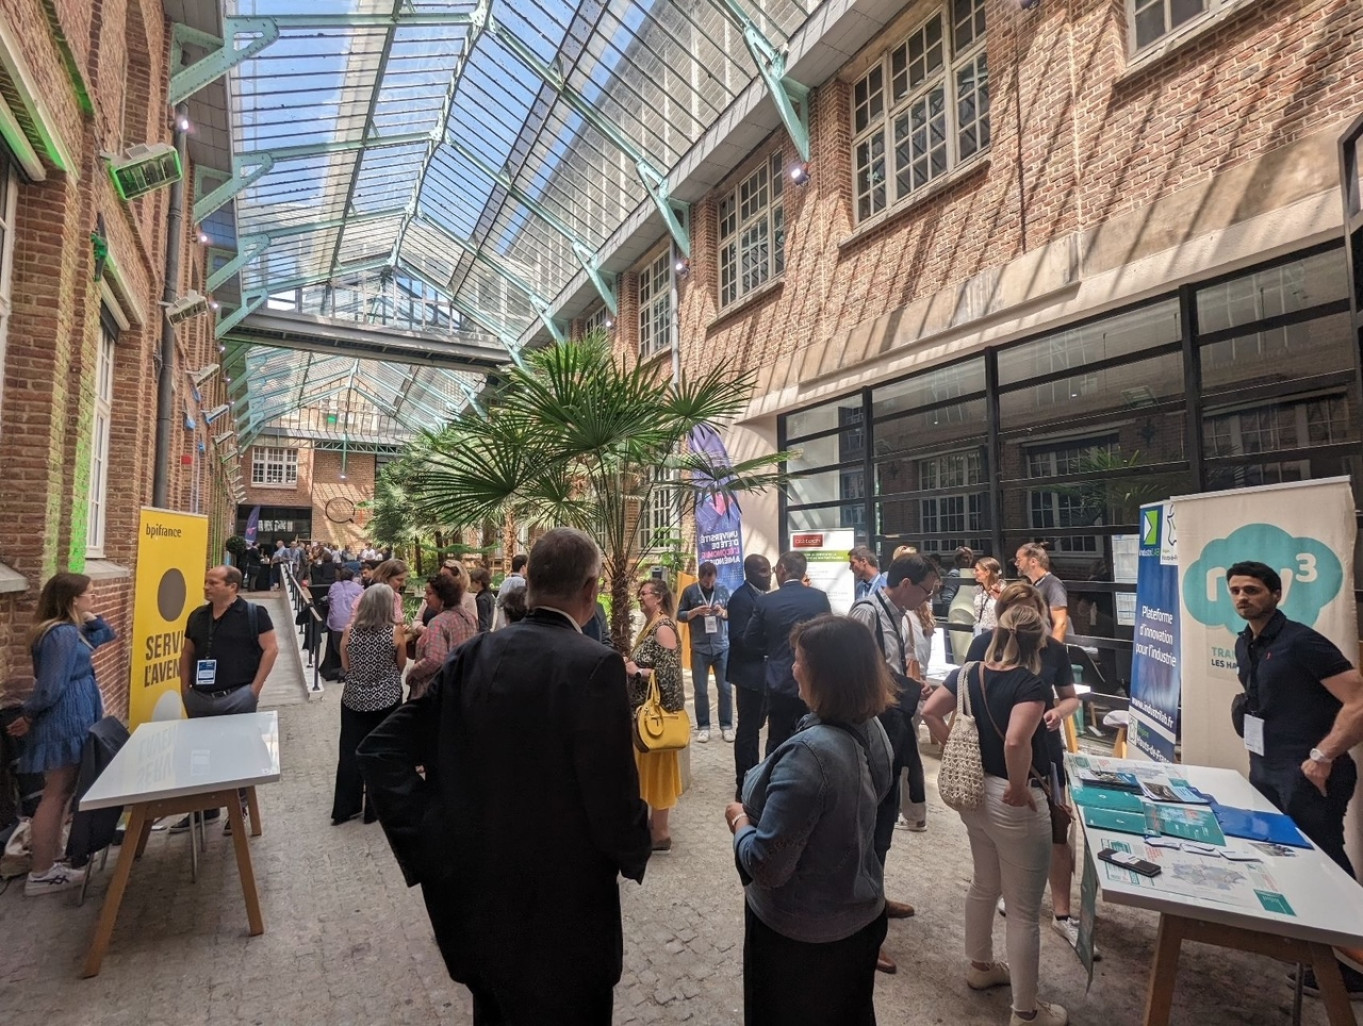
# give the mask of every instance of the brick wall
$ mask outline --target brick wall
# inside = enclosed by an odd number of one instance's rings
[[[313,451],[312,457],[311,503],[313,512],[313,538],[318,541],[358,549],[367,536],[364,529],[368,516],[367,511],[358,507],[360,503],[373,498],[376,460],[373,454],[359,453],[346,453],[342,480],[342,453],[330,451]]]
[[[86,566],[92,429],[101,309],[108,289],[127,321],[115,348],[103,563],[93,567],[98,608],[125,639],[130,635],[139,509],[151,502],[168,188],[127,203],[117,196],[100,153],[171,139],[170,113],[165,103],[170,38],[162,7],[153,0],[0,0],[0,16],[51,116],[47,127],[74,157],[68,173],[48,163],[46,181],[20,184],[13,262],[12,299],[0,408],[0,547],[0,560],[28,579],[26,592],[0,596],[0,680],[31,670],[25,640],[41,584],[56,571]],[[198,431],[185,430],[186,399],[193,399],[186,371],[217,359],[209,318],[201,318],[178,327],[176,359],[168,369],[176,389],[169,477],[170,507],[209,514],[216,545],[230,510],[211,440],[197,453],[206,432],[196,404],[190,403]],[[108,712],[126,716],[128,659],[126,640],[102,648],[95,660]],[[202,277],[202,259],[187,215],[180,292]],[[110,255],[98,284],[91,236],[102,225]],[[224,401],[223,382],[215,381],[204,390],[207,407]],[[61,47],[69,49],[75,70],[66,67]]]

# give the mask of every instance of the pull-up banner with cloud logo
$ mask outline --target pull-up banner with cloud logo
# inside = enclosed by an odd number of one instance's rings
[[[1354,501],[1348,478],[1335,478],[1175,498],[1181,609],[1181,655],[1183,690],[1182,740],[1184,762],[1246,770],[1249,762],[1242,742],[1230,725],[1229,706],[1240,688],[1234,651],[1236,634],[1245,628],[1227,591],[1226,568],[1241,560],[1265,562],[1282,576],[1283,590],[1279,608],[1290,619],[1312,626],[1348,654],[1359,650],[1352,576],[1355,535]]]

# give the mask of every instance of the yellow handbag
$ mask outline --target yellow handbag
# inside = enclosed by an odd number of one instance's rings
[[[688,746],[690,738],[690,721],[685,709],[670,713],[663,708],[656,673],[649,676],[650,686],[648,696],[636,712],[635,725],[635,744],[642,753],[682,750]]]

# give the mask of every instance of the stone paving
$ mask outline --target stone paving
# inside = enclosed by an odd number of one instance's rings
[[[468,994],[445,975],[418,892],[406,888],[377,826],[329,824],[340,689],[306,702],[300,662],[285,650],[266,692],[266,702],[280,709],[282,781],[260,789],[265,834],[251,842],[266,927],[265,935],[250,939],[229,839],[213,825],[197,883],[191,883],[187,836],[156,831],[133,875],[102,975],[82,981],[78,972],[110,874],[97,874],[81,907],[70,894],[25,900],[20,879],[0,895],[0,1026],[100,1026],[468,1024]],[[624,883],[625,971],[615,996],[617,1025],[686,1023],[704,1026],[741,1023],[742,894],[734,872],[722,809],[732,790],[732,749],[715,735],[710,744],[691,746],[691,786],[673,817],[674,851],[651,861],[643,887]],[[963,905],[971,867],[964,831],[955,815],[934,802],[927,834],[898,833],[887,870],[889,894],[919,907],[916,918],[891,923],[888,947],[899,963],[899,974],[877,980],[878,1021],[885,1024],[1004,1024],[1008,1016],[1007,989],[980,996],[963,982]],[[1155,931],[1153,915],[1100,905],[1098,940],[1104,954],[1087,997],[1083,969],[1060,936],[1043,929],[1043,996],[1068,1006],[1074,1023],[1110,1026],[1139,1023]],[[1290,996],[1282,966],[1269,960],[1193,945],[1185,948],[1175,1001],[1175,1024],[1281,1024],[1289,1022]],[[1308,999],[1303,1022],[1314,1025],[1326,1021],[1318,1003]],[[283,619],[282,601],[272,596],[263,600]],[[995,937],[1002,958],[1002,921]]]

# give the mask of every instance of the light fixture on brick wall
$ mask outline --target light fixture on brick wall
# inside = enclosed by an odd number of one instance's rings
[[[206,423],[211,425],[212,423],[231,410],[230,404],[222,404],[214,409],[205,413],[204,418]]]
[[[202,386],[216,374],[219,372],[220,366],[217,363],[204,366],[191,372],[191,377],[196,387]]]
[[[105,154],[113,182],[122,199],[131,200],[183,179],[183,171],[178,153],[175,147],[167,143],[138,144],[118,154]]]
[[[166,305],[165,315],[170,323],[174,325],[209,311],[210,307],[208,298],[194,290],[190,290],[181,297]]]
[[[230,429],[225,432],[219,434],[214,437],[214,443],[220,446],[224,445],[227,441],[235,436],[235,429]]]
[[[689,258],[679,258],[674,265],[674,272],[678,278],[684,278],[689,274],[691,262]]]
[[[808,184],[810,177],[810,172],[809,165],[804,162],[798,162],[789,169],[788,174],[792,183],[802,187]]]

